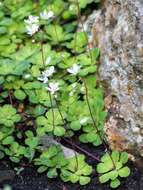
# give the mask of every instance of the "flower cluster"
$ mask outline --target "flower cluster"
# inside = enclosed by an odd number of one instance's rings
[[[37,16],[33,16],[31,15],[27,18],[29,19],[24,20],[26,24],[27,34],[29,34],[31,36],[36,33],[39,29],[39,17]]]
[[[52,94],[55,94],[55,91],[56,93],[59,89],[59,83],[57,82],[50,82],[48,87],[45,88]]]
[[[43,82],[44,84],[48,83],[49,79],[49,77],[51,77],[55,72],[55,68],[56,67],[52,66],[50,67],[44,71],[43,71],[41,76],[37,78],[39,79],[38,80]],[[50,82],[48,87],[45,88],[50,92],[52,93],[50,94],[55,94],[55,91],[56,93],[59,89],[59,83],[57,82]],[[77,75],[78,74],[80,70],[80,66],[76,64],[75,64],[70,68],[66,70],[73,75]],[[68,95],[72,96],[75,90],[76,84],[75,82],[72,86],[73,87],[73,91],[70,91],[72,92]],[[46,61],[46,65],[49,64],[50,60],[51,62],[51,57],[48,57]]]
[[[40,13],[40,17],[38,16],[33,16],[31,15],[27,18],[29,19],[24,20],[26,24],[27,34],[31,35],[31,36],[36,33],[39,29],[39,18],[43,19],[44,20],[48,20],[52,18],[54,18],[54,12],[52,11],[48,11],[44,10],[44,11]],[[52,66],[50,67],[44,71],[42,73],[40,77],[38,77],[38,80],[43,82],[44,84],[48,83],[49,79],[55,72],[55,68],[56,67]],[[53,94],[59,90],[59,83],[57,82],[50,82],[48,87],[46,87],[46,89]],[[74,65],[66,70],[72,75],[77,75],[79,73],[81,66],[77,64],[72,64]],[[49,65],[50,61],[51,63],[51,58],[50,56],[46,59],[45,64],[45,65]],[[73,93],[74,93],[76,85],[76,84],[77,83],[73,84],[73,90],[70,94],[71,97]]]
[[[66,70],[73,75],[77,75],[79,72],[81,67],[78,65],[76,64],[72,64],[74,65],[70,68]]]
[[[49,20],[50,18],[54,18],[54,12],[52,11],[48,11],[44,10],[44,11],[40,13],[40,15],[41,19],[45,20]]]
[[[44,71],[43,71],[41,76],[37,78],[39,79],[38,80],[42,81],[43,83],[47,83],[49,79],[49,76],[50,78],[53,74],[54,72],[55,74],[55,70],[54,66],[52,66],[50,67]]]
[[[38,32],[40,26],[39,25],[39,16],[35,16],[31,15],[28,17],[29,18],[24,20],[26,25],[27,33],[27,34],[31,36],[37,32]],[[40,13],[40,18],[44,20],[49,20],[50,18],[54,18],[54,12],[52,11],[48,11],[44,10],[44,11]]]

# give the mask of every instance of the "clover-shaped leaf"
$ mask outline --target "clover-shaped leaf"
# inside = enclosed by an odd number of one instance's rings
[[[76,155],[76,156],[69,159],[68,160],[68,165],[66,165],[62,168],[60,177],[65,181],[71,181],[73,183],[77,183],[79,180],[79,182],[81,185],[85,185],[90,182],[90,177],[87,175],[90,175],[92,172],[92,167],[88,165],[85,161],[85,157],[82,155]]]
[[[117,151],[113,151],[112,154],[108,153],[102,156],[101,161],[102,162],[97,165],[97,172],[102,175],[100,175],[99,180],[101,183],[105,183],[111,180],[110,185],[111,188],[117,188],[120,184],[120,179],[119,181],[118,177],[128,177],[130,174],[130,169],[126,166],[122,166],[127,162],[128,158],[128,154],[124,152],[121,153]]]
[[[16,114],[16,109],[11,106],[12,105],[6,104],[2,107],[0,107],[0,124],[2,124],[8,127],[10,127],[14,125],[14,123],[19,122],[21,118],[19,114]]]

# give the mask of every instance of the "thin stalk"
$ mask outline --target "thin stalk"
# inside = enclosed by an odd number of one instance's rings
[[[45,63],[44,50],[43,45],[43,41],[42,39],[40,43],[41,49],[42,62],[44,67],[45,69]],[[43,34],[43,31],[42,32]]]
[[[52,117],[53,131],[55,128],[55,120],[54,113],[52,99],[50,91],[49,94],[50,101],[52,113]],[[42,62],[45,69],[45,65],[44,52],[43,43],[41,40],[41,50],[42,58]]]
[[[81,18],[81,14],[78,0],[76,0],[77,2],[78,16],[77,14],[78,19],[80,22],[82,26],[82,29],[84,33],[86,41],[87,41],[87,45],[89,53],[89,55],[91,59],[91,64],[93,61],[92,54],[91,53],[88,39],[86,31],[84,29],[84,25],[82,19],[79,18]]]
[[[80,151],[86,154],[86,155],[99,162],[101,162],[100,159],[87,151],[79,146],[75,144],[70,142],[68,139],[64,138],[64,142],[65,141],[76,148]]]
[[[55,97],[54,97],[56,104],[57,107],[60,115],[63,122],[63,125],[66,126],[66,124],[63,116],[59,106]],[[71,138],[70,140],[70,144],[72,145],[72,149],[73,149],[76,161],[76,166],[77,164],[76,169],[77,171],[78,167],[78,161],[77,154],[74,148],[73,143]]]
[[[88,90],[85,80],[81,79],[83,82],[85,89],[85,94],[86,100],[88,107],[90,113],[94,128],[96,129],[96,133],[97,133],[99,137],[101,142],[102,142],[105,149],[110,157],[111,160],[113,164],[113,167],[116,168],[114,161],[108,148],[104,139],[104,137],[103,139],[98,128],[96,124],[96,122],[92,113],[92,112],[89,100],[88,94]]]
[[[62,119],[64,125],[65,127],[65,123],[64,118],[60,109],[59,106],[58,106],[57,107],[59,111],[59,113]],[[55,22],[54,23],[54,28],[57,40],[58,43],[59,39],[56,27]],[[76,151],[74,150],[74,146],[73,149],[75,155],[77,166],[76,171],[78,168],[78,160]],[[57,105],[59,105],[57,103],[56,97],[55,99]],[[51,9],[52,11],[52,7],[51,5]],[[70,140],[72,141],[71,138]]]
[[[101,142],[102,142],[104,147],[105,147],[105,149],[110,157],[111,160],[113,164],[113,167],[116,168],[114,161],[112,158],[110,151],[107,146],[105,141],[104,138],[103,139],[98,128],[96,124],[96,122],[92,113],[92,112],[89,99],[88,94],[88,90],[85,80],[81,79],[83,82],[85,89],[85,94],[86,100],[90,114],[93,124],[94,128],[96,129],[96,133],[97,133],[99,137]],[[88,38],[86,34],[86,30],[85,32],[84,27],[81,17],[80,9],[78,0],[76,0],[77,4],[78,13],[77,18],[78,16],[78,22],[79,20],[82,26],[82,29],[84,33],[85,37],[87,41],[88,49],[91,60],[91,64],[93,60],[92,61],[92,56],[89,45]]]
[[[8,92],[8,94],[10,103],[13,107],[13,102],[11,94],[11,91]]]
[[[55,118],[53,106],[51,93],[49,91],[49,96],[51,105],[52,115],[52,119],[53,131],[55,128]]]

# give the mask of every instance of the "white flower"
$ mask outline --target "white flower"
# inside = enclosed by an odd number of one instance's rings
[[[27,79],[29,79],[31,76],[31,74],[25,74],[24,78]]]
[[[69,94],[69,96],[73,96],[74,94],[74,92],[72,90]]]
[[[54,66],[49,67],[46,71],[45,70],[42,74],[47,77],[48,77],[52,76],[55,71],[55,70]]]
[[[77,83],[74,83],[71,85],[73,89],[77,86]]]
[[[23,21],[26,23],[27,34],[29,34],[31,36],[37,32],[39,28],[39,17],[37,16],[33,16],[31,15],[28,17],[29,18]]]
[[[88,118],[89,117],[85,117],[81,119],[80,122],[81,125],[87,122]]]
[[[51,82],[50,84],[49,82],[49,87],[46,87],[46,88],[51,94],[55,94],[55,91],[56,93],[59,89],[59,83],[57,82],[53,83],[55,82]]]
[[[38,24],[39,22],[39,17],[37,16],[33,16],[31,15],[28,17],[29,18],[24,20],[26,24],[30,25],[34,24]]]
[[[43,82],[44,84],[48,82],[48,77],[46,76],[41,75],[43,76],[39,77],[38,76],[38,80]]]
[[[45,64],[48,65],[51,61],[51,56],[50,56],[46,59]]]
[[[28,34],[31,36],[37,32],[39,28],[40,27],[36,24],[30,24],[32,25],[27,25],[26,27],[27,31],[27,35]]]
[[[52,76],[55,71],[55,70],[54,66],[52,66],[47,69],[48,70],[43,71],[41,77],[38,77],[38,80],[43,81],[43,83],[47,83],[48,81],[48,77]]]
[[[78,74],[80,70],[80,66],[76,64],[75,64],[70,68],[66,70],[73,75],[77,75]]]
[[[52,11],[48,11],[48,12],[45,10],[41,13],[40,14],[41,19],[46,20],[47,20],[54,17],[54,12]]]
[[[72,90],[69,94],[69,96],[73,96],[76,91],[77,82],[76,84],[76,82],[72,84],[71,83],[72,89]]]

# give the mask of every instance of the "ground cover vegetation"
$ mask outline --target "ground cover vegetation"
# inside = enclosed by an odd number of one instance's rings
[[[110,152],[106,144],[104,134],[104,123],[107,115],[104,110],[103,91],[101,85],[97,83],[96,70],[97,72],[97,64],[100,52],[98,48],[90,48],[88,44],[88,35],[84,29],[84,25],[82,21],[82,14],[88,15],[90,11],[90,4],[99,3],[99,0],[70,0],[66,1],[62,0],[41,0],[37,1],[25,0],[4,0],[0,5],[0,104],[0,159],[7,157],[13,162],[18,163],[24,159],[36,166],[39,173],[47,172],[48,178],[54,178],[58,176],[65,182],[80,183],[80,185],[85,185],[90,182],[90,176],[92,173],[92,167],[96,168],[99,175],[99,179],[101,183],[105,183],[109,180],[111,188],[117,188],[120,184],[120,178],[127,177],[130,173],[130,169],[125,165],[128,160],[128,156],[126,152],[121,153],[117,151]],[[53,144],[44,149],[40,139],[47,136],[59,142],[62,139],[67,139],[72,142],[71,138],[79,132],[79,141],[82,143],[90,143],[95,147],[103,144],[106,151],[101,160],[97,159],[99,163],[97,166],[91,166],[87,164],[85,155],[75,152],[75,156],[68,158],[65,156],[60,144]],[[82,27],[78,28],[80,22]]]

